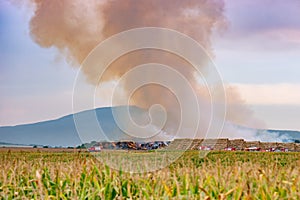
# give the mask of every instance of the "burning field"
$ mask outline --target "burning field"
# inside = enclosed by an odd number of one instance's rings
[[[36,148],[0,148],[0,199],[209,199],[300,199],[300,155],[299,132],[289,130],[271,130],[272,126],[265,127],[264,122],[256,118],[246,101],[241,96],[238,89],[224,81],[215,63],[216,57],[212,37],[223,32],[230,23],[224,13],[226,9],[237,9],[226,5],[226,1],[220,0],[74,0],[11,0],[14,5],[26,7],[30,12],[28,19],[28,34],[31,38],[32,46],[41,50],[49,49],[68,66],[78,70],[71,91],[60,87],[60,81],[52,81],[47,92],[31,93],[46,102],[39,112],[40,117],[49,115],[43,111],[58,110],[65,105],[57,106],[53,90],[60,88],[64,96],[70,95],[68,101],[71,114],[57,119],[22,125],[0,127],[2,144],[33,144]],[[252,17],[245,20],[250,25],[242,30],[243,40],[237,42],[240,46],[261,34],[267,34],[269,38],[276,38],[277,34],[273,33],[276,24],[271,16],[268,26],[269,31],[259,30],[268,20],[260,19],[261,24],[250,24]],[[33,104],[27,94],[26,84],[21,93],[9,99],[8,104],[20,98],[23,104]],[[249,44],[250,53],[246,59],[231,57],[230,65],[243,61],[245,66],[252,65],[252,44]],[[0,108],[4,107],[4,115],[13,113],[24,117],[28,111],[8,109],[1,104]],[[275,95],[268,99],[265,94],[265,90],[261,90],[262,96],[257,104],[267,102],[266,99],[273,101]],[[234,51],[234,46],[222,49],[224,58]],[[261,54],[265,53],[267,44],[258,38]],[[290,22],[279,34],[281,40],[285,39],[281,33],[289,33]],[[21,75],[31,63],[21,64],[18,68]],[[229,33],[230,37],[229,43],[235,41],[236,33]],[[262,87],[253,84],[243,88],[250,89]],[[264,80],[252,81],[256,83],[266,83],[264,74]],[[36,89],[39,84],[28,81]],[[256,100],[256,91],[250,97]],[[17,86],[2,87],[8,90]],[[293,30],[296,41],[298,32]],[[26,80],[38,75],[33,73]],[[18,87],[25,81],[21,78]],[[270,62],[263,62],[263,68]],[[29,108],[40,109],[37,105]],[[243,20],[237,24],[244,26]],[[299,103],[295,100],[287,102],[292,103]],[[267,1],[267,10],[271,2]],[[286,21],[280,18],[280,24]],[[35,65],[42,63],[36,60]]]

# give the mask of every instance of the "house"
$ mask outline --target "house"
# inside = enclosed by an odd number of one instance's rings
[[[247,151],[260,151],[261,149],[262,148],[258,147],[252,146],[254,147],[248,147],[243,150]]]
[[[99,146],[93,146],[89,148],[88,151],[91,152],[100,152],[101,151],[101,147]]]

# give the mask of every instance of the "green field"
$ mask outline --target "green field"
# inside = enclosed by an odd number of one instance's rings
[[[205,158],[197,151],[187,151],[178,159],[163,169],[151,172],[145,172],[140,167],[141,173],[128,173],[121,169],[125,166],[127,161],[137,165],[142,162],[146,165],[153,165],[153,158],[160,154],[164,154],[168,157],[160,160],[161,164],[171,159],[173,155],[179,152],[103,152],[96,155],[109,164],[99,162],[95,157],[86,152],[42,152],[0,151],[0,199],[271,199],[300,199],[300,153],[240,152],[210,152]],[[112,163],[121,163],[119,170],[111,169]]]

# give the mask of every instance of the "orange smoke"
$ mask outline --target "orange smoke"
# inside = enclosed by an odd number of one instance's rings
[[[103,40],[117,33],[134,28],[145,27],[160,27],[174,29],[191,37],[197,41],[207,50],[208,54],[213,55],[211,44],[210,37],[214,29],[217,29],[227,24],[223,14],[224,4],[222,0],[146,0],[142,1],[134,0],[91,0],[87,1],[77,0],[31,0],[35,7],[35,11],[30,23],[30,29],[33,40],[41,46],[46,48],[55,47],[62,53],[73,66],[79,66],[91,51],[95,47]],[[155,62],[165,64],[172,67],[188,79],[195,89],[199,91],[200,110],[206,112],[200,125],[206,130],[205,123],[210,117],[210,113],[207,107],[209,100],[208,92],[205,88],[198,84],[198,77],[196,77],[192,66],[184,60],[175,56],[170,53],[156,50],[140,50],[123,56],[115,61],[101,78],[101,81],[108,81],[118,79],[125,73],[132,68],[143,63]],[[154,85],[149,85],[135,92],[131,99],[132,104],[147,108],[153,104],[160,104],[165,107],[169,115],[166,127],[170,126],[173,129],[180,117],[180,112],[176,109],[180,106],[172,93],[165,88]],[[251,118],[249,111],[245,106],[241,105],[242,102],[237,94],[228,89],[230,100],[227,121],[247,125]],[[88,81],[93,84],[99,83],[99,77],[95,76],[92,69],[83,69]],[[125,92],[127,87],[132,83],[128,80],[124,86]],[[155,74],[155,76],[167,77],[167,74]],[[205,64],[208,58],[203,58],[203,68],[205,68]],[[142,78],[146,74],[141,74]],[[186,102],[188,104],[188,96]]]

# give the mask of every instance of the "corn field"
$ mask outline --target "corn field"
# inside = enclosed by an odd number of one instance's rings
[[[181,157],[164,168],[153,172],[132,173],[114,169],[105,163],[98,161],[92,154],[85,152],[42,152],[0,151],[0,199],[271,199],[300,199],[300,153],[293,152],[285,153],[255,152],[211,152],[205,157],[199,156],[199,151],[190,151],[183,153]],[[135,155],[135,163],[147,156],[158,152],[117,152],[118,156],[127,155]],[[109,157],[113,160],[115,156],[102,152],[97,155]]]

